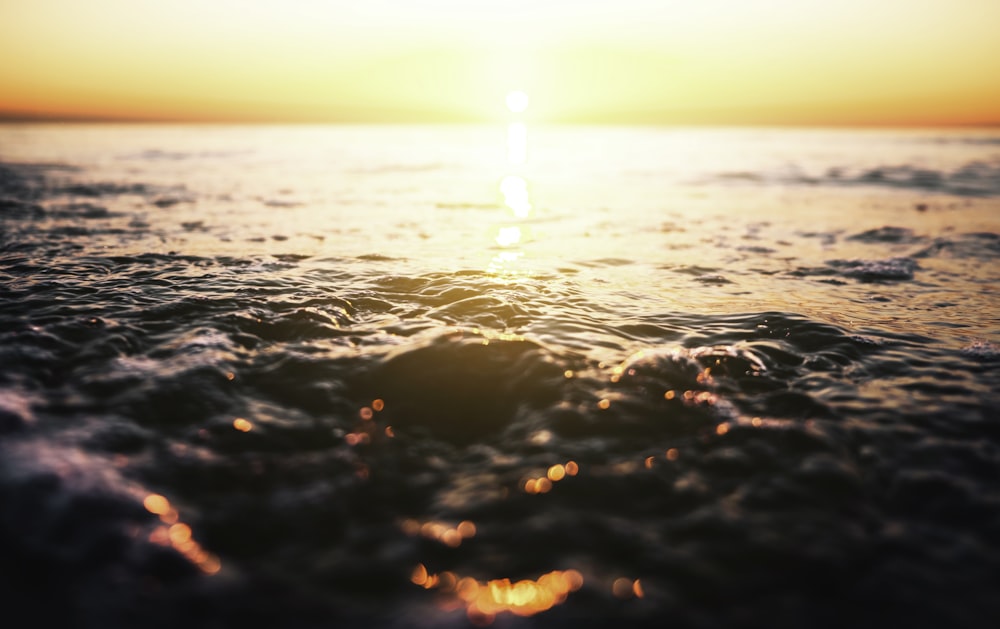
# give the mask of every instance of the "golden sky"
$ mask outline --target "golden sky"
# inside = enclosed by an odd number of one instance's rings
[[[504,94],[519,88],[532,97],[526,119],[559,122],[700,124],[929,125],[1000,123],[1000,0],[350,0],[0,0],[0,117],[80,117],[137,119],[328,122],[490,121],[505,118]]]

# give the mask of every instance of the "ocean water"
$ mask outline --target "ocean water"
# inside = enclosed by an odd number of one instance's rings
[[[0,600],[6,627],[466,627],[988,627],[1000,620],[1000,130],[820,130],[533,127],[516,124],[462,127],[1,125],[0,130]]]

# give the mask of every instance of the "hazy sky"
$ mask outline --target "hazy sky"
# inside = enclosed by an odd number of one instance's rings
[[[508,0],[504,2],[461,0],[0,0],[0,114],[177,119],[307,121],[455,121],[503,119],[504,95],[519,88],[531,95],[528,119],[573,122],[791,124],[967,124],[1000,122],[1000,0]]]

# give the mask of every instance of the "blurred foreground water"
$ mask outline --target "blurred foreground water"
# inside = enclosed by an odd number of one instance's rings
[[[985,627],[1000,619],[1000,298],[1000,131],[871,131],[473,127],[6,126],[0,128],[0,592],[6,626],[115,627],[462,627],[470,624],[503,627]]]

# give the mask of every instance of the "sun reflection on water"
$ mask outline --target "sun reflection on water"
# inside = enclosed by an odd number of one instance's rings
[[[508,172],[499,182],[499,188],[504,204],[512,213],[516,219],[526,219],[531,215],[532,209],[527,180],[520,175]],[[524,166],[527,161],[527,129],[525,124],[519,120],[513,120],[508,124],[506,143],[508,165],[517,168]],[[487,272],[499,275],[517,274],[514,265],[525,255],[521,249],[497,253],[487,267]],[[523,244],[524,234],[521,225],[508,225],[499,227],[495,240],[498,245],[507,249]],[[523,113],[528,105],[528,95],[521,91],[511,91],[506,98],[508,109],[515,114]]]
[[[149,542],[172,547],[205,573],[210,575],[215,574],[221,569],[221,563],[217,556],[204,550],[198,542],[194,540],[191,526],[179,520],[179,513],[164,496],[157,494],[149,494],[143,499],[143,504],[147,511],[159,517],[162,524],[154,529],[149,536]]]
[[[512,164],[518,165],[523,164],[527,161],[527,129],[523,122],[513,122],[508,125],[507,141],[508,155],[508,161]]]
[[[506,205],[514,214],[518,218],[526,218],[530,215],[532,208],[529,195],[527,182],[524,178],[514,175],[507,175],[500,181],[500,190],[502,194]]]
[[[518,226],[507,226],[500,228],[495,240],[496,240],[497,244],[503,247],[509,247],[517,244],[521,242],[522,236],[521,228]]]
[[[556,464],[551,466],[546,470],[545,474],[537,477],[529,477],[523,480],[521,486],[524,492],[528,494],[543,494],[547,493],[553,489],[555,483],[559,482],[570,476],[576,476],[579,471],[579,467],[577,463],[571,460],[564,464]]]
[[[555,570],[540,576],[536,579],[526,579],[514,582],[507,578],[480,581],[471,577],[458,575],[452,572],[430,573],[424,564],[418,564],[411,573],[411,582],[427,589],[434,589],[451,597],[451,602],[465,606],[468,617],[476,625],[483,626],[491,624],[497,615],[504,612],[524,617],[532,616],[550,609],[566,600],[569,594],[578,590],[583,586],[584,580],[581,573],[572,569],[564,571]]]
[[[403,532],[411,536],[419,536],[437,541],[446,546],[457,548],[466,539],[474,537],[477,532],[476,526],[473,522],[465,520],[453,526],[445,522],[435,521],[420,522],[414,519],[407,519],[402,522],[400,526]]]
[[[524,251],[503,251],[494,256],[487,268],[487,272],[496,275],[504,275],[515,274],[514,266],[524,255]]]

